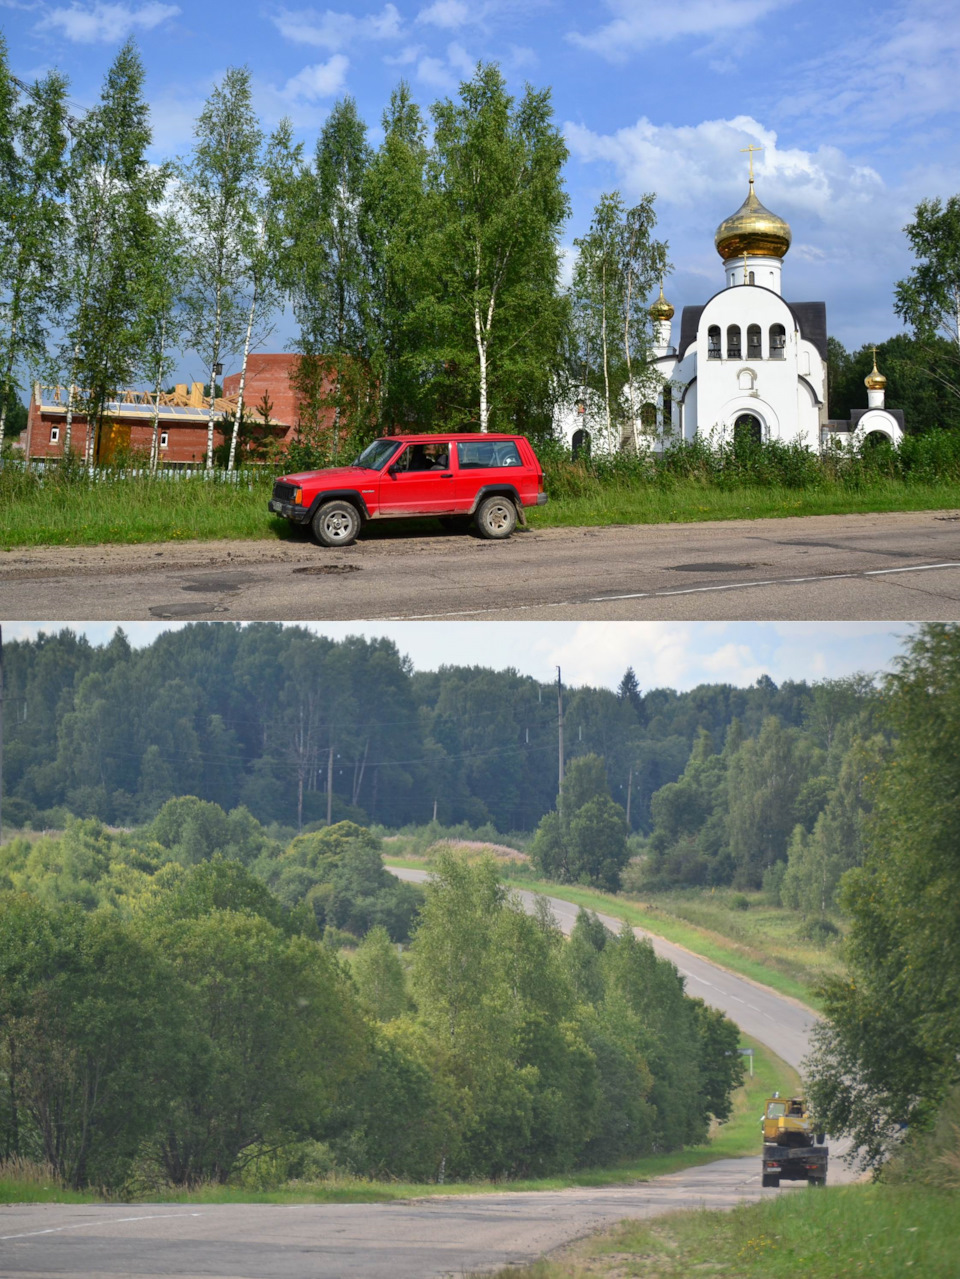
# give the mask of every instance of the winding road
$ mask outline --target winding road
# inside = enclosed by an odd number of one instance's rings
[[[628,1217],[645,1217],[684,1207],[732,1208],[737,1202],[784,1193],[807,1193],[802,1185],[779,1192],[760,1188],[759,1157],[719,1161],[637,1185],[549,1192],[440,1197],[377,1205],[137,1205],[133,1206],[15,1205],[0,1208],[0,1273],[7,1279],[115,1279],[119,1276],[240,1279],[449,1279],[534,1259],[575,1238]],[[815,1015],[802,1005],[737,976],[669,942],[651,936],[656,952],[676,963],[686,980],[687,990],[726,1012],[751,1036],[769,1045],[785,1060],[799,1069]],[[571,930],[578,909],[559,899],[547,899],[563,931]],[[852,1176],[836,1162],[831,1167],[831,1182],[848,1180]],[[423,881],[426,871],[393,869],[400,878]],[[520,892],[525,908],[533,910],[535,894]],[[608,928],[619,929],[619,921],[601,915]]]

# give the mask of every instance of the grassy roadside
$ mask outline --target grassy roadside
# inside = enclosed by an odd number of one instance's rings
[[[374,1182],[342,1176],[315,1183],[293,1183],[270,1190],[252,1190],[235,1186],[206,1185],[192,1191],[150,1191],[129,1197],[138,1201],[211,1204],[232,1203],[351,1203],[382,1202],[442,1195],[493,1194],[509,1191],[545,1191],[579,1187],[597,1187],[641,1181],[719,1159],[739,1157],[757,1152],[757,1119],[763,1100],[773,1090],[792,1091],[799,1083],[796,1073],[769,1049],[743,1035],[740,1046],[754,1049],[754,1073],[734,1095],[731,1119],[716,1128],[708,1143],[673,1153],[651,1155],[619,1167],[587,1170],[548,1178],[500,1182],[429,1184]],[[0,1204],[49,1202],[94,1203],[106,1201],[96,1193],[76,1192],[58,1187],[50,1174],[22,1163],[19,1167],[0,1168]]]
[[[960,1248],[960,1215],[957,1194],[921,1186],[856,1185],[811,1191],[801,1187],[762,1202],[741,1205],[730,1211],[683,1211],[652,1219],[629,1221],[558,1251],[550,1260],[499,1272],[493,1279],[580,1279],[598,1275],[609,1279],[686,1279],[693,1274],[730,1275],[742,1279],[796,1279],[799,1275],[837,1279],[899,1279],[911,1273],[927,1279],[955,1279]]]
[[[200,475],[180,480],[106,477],[93,484],[81,477],[59,482],[54,474],[42,484],[0,472],[0,505],[5,511],[0,533],[0,549],[45,545],[68,546],[221,539],[277,541],[300,535],[285,522],[267,513],[273,475],[257,476],[238,483],[209,482]],[[957,506],[957,486],[949,481],[925,483],[879,478],[849,488],[836,483],[794,489],[774,484],[721,488],[687,480],[667,486],[599,484],[591,494],[555,496],[545,507],[528,512],[531,528],[686,522],[806,515],[949,509]],[[441,535],[436,520],[411,521],[402,527],[406,535]],[[388,522],[368,526],[364,539],[398,535],[399,525]]]
[[[807,980],[795,974],[807,971],[794,965],[794,972],[778,968],[769,954],[758,955],[755,948],[738,943],[716,932],[652,908],[647,904],[580,886],[559,885],[522,875],[510,874],[508,870],[504,878],[513,885],[565,900],[589,910],[615,917],[662,937],[722,966],[816,1009],[818,1003]],[[397,858],[384,856],[384,865],[429,870],[429,862],[423,859]]]

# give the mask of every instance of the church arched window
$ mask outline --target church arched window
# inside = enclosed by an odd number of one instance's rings
[[[748,273],[748,282],[751,286],[755,284],[755,272],[751,270]]]
[[[664,429],[669,432],[672,428],[672,389],[670,385],[666,384],[663,389],[662,408],[662,417]]]
[[[720,327],[716,325],[711,325],[708,330],[708,359],[721,359],[721,332]]]
[[[783,324],[775,324],[770,327],[770,359],[785,359],[785,346],[786,336]]]
[[[647,402],[641,406],[640,415],[641,426],[644,433],[650,435],[655,434],[657,423],[657,412],[656,407],[653,403]]]
[[[740,390],[750,391],[754,389],[755,385],[755,378],[753,372],[748,369],[742,369],[738,375],[738,385]]]
[[[747,359],[761,359],[761,330],[759,325],[755,324],[750,324],[747,329]]]
[[[739,325],[729,325],[727,331],[727,358],[736,359],[741,359],[741,331]]]

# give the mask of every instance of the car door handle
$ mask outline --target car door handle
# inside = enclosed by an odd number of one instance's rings
[[[443,473],[438,477],[441,478],[453,478],[452,473],[448,472],[447,473]]]

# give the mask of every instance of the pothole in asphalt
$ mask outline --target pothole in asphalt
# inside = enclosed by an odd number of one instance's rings
[[[339,575],[360,571],[360,565],[352,564],[322,564],[297,567],[292,570],[294,574],[321,575]]]
[[[753,569],[761,566],[754,563],[701,562],[671,566],[672,571],[705,572],[732,572]]]
[[[212,593],[220,593],[238,590],[244,585],[256,579],[254,574],[246,572],[233,572],[229,573],[208,575],[185,584],[180,588],[185,591]]]
[[[213,603],[198,602],[194,604],[178,604],[151,606],[148,611],[154,617],[165,619],[182,619],[208,615],[214,613],[224,613],[230,611],[224,606]]]

